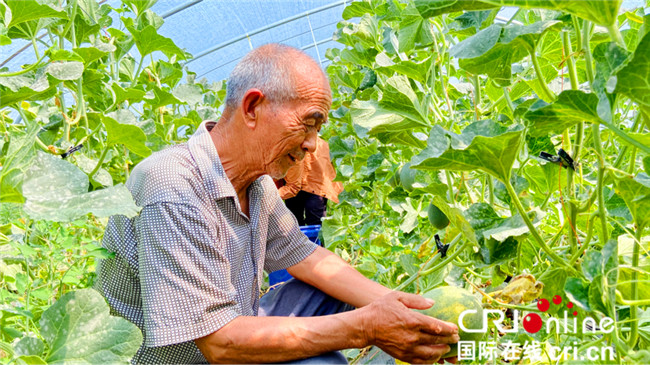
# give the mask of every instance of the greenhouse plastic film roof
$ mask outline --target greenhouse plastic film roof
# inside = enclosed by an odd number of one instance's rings
[[[329,61],[325,59],[326,49],[339,46],[332,37],[344,9],[351,1],[347,0],[278,0],[258,1],[216,0],[158,0],[150,10],[164,18],[164,23],[158,31],[161,35],[170,38],[181,48],[192,54],[194,58],[187,62],[189,70],[196,73],[198,78],[206,77],[210,80],[218,80],[225,79],[236,64],[249,50],[264,44],[273,42],[282,43],[302,49],[325,67]],[[0,63],[24,48],[19,54],[4,65],[12,69],[17,69],[22,65],[34,62],[34,54],[27,46],[29,41],[16,40],[9,46],[4,46]],[[103,2],[117,8],[121,2],[111,0]],[[120,20],[114,19],[114,27]]]

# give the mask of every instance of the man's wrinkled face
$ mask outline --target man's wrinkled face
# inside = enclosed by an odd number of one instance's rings
[[[275,105],[269,105],[262,121],[264,135],[260,142],[260,146],[264,161],[265,172],[275,179],[283,178],[290,167],[303,160],[307,153],[315,152],[318,141],[318,134],[323,123],[327,121],[328,114],[331,104],[331,92],[326,79],[319,74],[314,77],[307,77],[297,76],[295,82],[296,89],[299,99],[283,103],[269,103]]]

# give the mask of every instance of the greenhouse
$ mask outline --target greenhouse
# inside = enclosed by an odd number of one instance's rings
[[[519,364],[650,364],[650,1],[637,0],[0,0],[0,364],[235,363],[401,364],[406,363]]]

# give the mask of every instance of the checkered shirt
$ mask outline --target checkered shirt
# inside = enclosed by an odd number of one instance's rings
[[[209,132],[215,122],[204,122],[187,143],[173,146],[152,155],[137,165],[126,183],[136,203],[142,209],[138,216],[131,218],[119,215],[110,218],[103,239],[103,247],[115,253],[115,257],[101,261],[98,266],[96,287],[106,298],[113,314],[126,318],[140,328],[145,340],[132,363],[207,363],[193,341],[216,331],[239,316],[256,316],[259,308],[259,292],[264,270],[271,272],[297,264],[311,254],[316,247],[300,230],[296,220],[280,198],[275,185],[269,176],[261,176],[249,187],[250,219],[243,214],[234,188],[225,173]]]

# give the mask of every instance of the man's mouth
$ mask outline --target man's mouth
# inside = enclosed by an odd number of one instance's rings
[[[297,161],[296,157],[295,159],[291,154],[288,154],[288,156],[292,162],[296,163]]]

